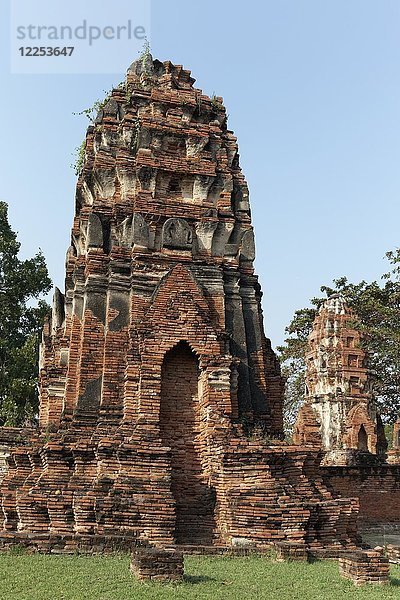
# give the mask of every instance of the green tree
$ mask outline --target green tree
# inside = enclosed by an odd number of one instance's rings
[[[38,402],[37,382],[38,370],[38,349],[41,329],[44,317],[50,308],[40,297],[50,290],[51,284],[43,255],[40,251],[31,259],[21,260],[17,257],[21,246],[8,221],[8,208],[6,203],[0,201],[0,424],[14,426],[32,422],[37,414]]]
[[[313,321],[322,302],[333,293],[341,293],[359,319],[353,323],[363,333],[363,345],[368,352],[370,368],[374,376],[378,407],[385,422],[392,424],[400,414],[400,249],[386,253],[390,266],[389,272],[382,275],[381,282],[374,281],[370,283],[363,281],[357,284],[352,284],[344,277],[334,280],[332,286],[321,286],[321,292],[326,295],[311,299],[311,308],[304,308],[296,311],[292,320],[286,329],[287,337],[282,346],[278,348],[283,374],[287,379],[285,406],[286,429],[290,432],[303,398],[305,371],[305,353],[307,349],[307,340],[312,328]]]

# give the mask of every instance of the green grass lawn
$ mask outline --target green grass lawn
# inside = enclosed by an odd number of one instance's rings
[[[129,556],[123,555],[87,557],[83,556],[63,556],[2,554],[0,558],[0,600],[77,600],[180,599],[184,600],[209,598],[214,600],[225,599],[318,600],[342,599],[345,595],[346,600],[371,599],[400,599],[400,567],[391,567],[391,586],[369,586],[358,588],[338,575],[338,563],[328,561],[308,563],[278,563],[266,557],[255,556],[245,557],[205,557],[191,556],[185,558],[185,581],[181,584],[138,583],[129,573]]]

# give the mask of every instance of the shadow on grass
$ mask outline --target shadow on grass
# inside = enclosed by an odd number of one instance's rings
[[[27,555],[29,554],[28,549],[28,548],[21,544],[15,544],[8,549],[3,553],[4,555],[15,556],[22,556]]]
[[[390,584],[395,587],[400,587],[400,579],[396,578],[390,577]]]
[[[216,579],[208,576],[198,575],[200,576],[194,575],[187,575],[185,574],[183,580],[184,578],[184,582],[192,584],[196,584],[214,581],[218,581]]]
[[[317,557],[312,555],[309,555],[307,561],[305,561],[306,563],[311,564],[318,563],[322,561]]]

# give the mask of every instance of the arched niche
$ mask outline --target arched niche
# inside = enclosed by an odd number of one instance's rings
[[[164,223],[162,233],[162,243],[164,247],[175,249],[182,249],[189,250],[192,248],[193,236],[192,230],[186,220],[178,218],[170,218]]]
[[[357,444],[357,448],[359,451],[366,452],[368,451],[368,437],[367,433],[363,424],[361,424],[361,425],[358,432]]]

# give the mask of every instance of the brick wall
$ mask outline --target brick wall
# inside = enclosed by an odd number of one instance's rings
[[[359,522],[367,524],[392,523],[400,523],[400,466],[380,465],[381,466],[351,467],[323,467],[323,480],[334,494],[347,498],[356,497],[359,501]]]

